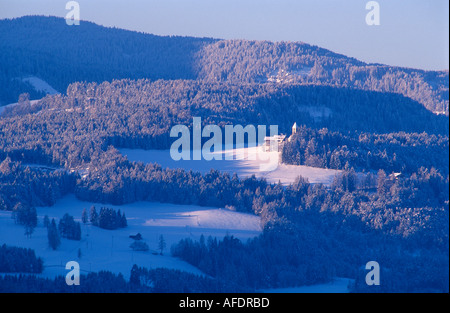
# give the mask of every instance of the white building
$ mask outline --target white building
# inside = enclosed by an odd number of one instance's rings
[[[286,138],[286,135],[282,134],[280,135],[270,136],[266,136],[264,139],[264,151],[267,152],[277,151],[278,152],[282,151],[283,146]],[[289,136],[288,141],[291,141],[292,136],[297,133],[298,127],[296,123],[292,126],[292,133],[290,137]]]
[[[280,135],[270,136],[266,136],[264,139],[264,151],[267,152],[277,151],[278,152],[282,150],[283,143],[286,137],[287,136],[282,134]]]

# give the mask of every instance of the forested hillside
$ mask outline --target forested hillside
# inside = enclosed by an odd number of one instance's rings
[[[0,155],[25,162],[63,166],[70,168],[84,166],[99,156],[109,146],[135,148],[169,148],[172,140],[169,136],[170,127],[179,124],[192,125],[192,117],[201,116],[204,124],[279,125],[279,132],[290,134],[294,122],[315,129],[326,128],[332,131],[338,131],[351,137],[357,137],[362,133],[389,133],[394,132],[425,133],[420,144],[424,149],[420,152],[425,155],[427,147],[445,147],[448,136],[448,117],[433,115],[416,102],[399,95],[317,86],[292,86],[286,89],[276,85],[212,83],[180,80],[172,81],[121,80],[108,83],[76,83],[69,86],[66,95],[48,96],[32,106],[27,99],[15,107],[6,109],[0,120]],[[440,148],[438,154],[423,162],[417,159],[408,167],[411,172],[422,166],[432,166],[443,169],[449,169],[443,157],[449,150]],[[330,116],[319,116],[308,110],[318,105],[329,110]],[[406,147],[396,151],[388,149],[389,154],[396,153],[401,159]],[[343,159],[340,166],[324,164],[320,167],[339,168],[349,161]],[[417,137],[417,135],[405,135],[406,139]],[[351,146],[347,142],[333,144]],[[290,157],[287,161],[297,163]]]
[[[208,278],[194,276],[166,270],[150,270],[134,267],[129,282],[111,273],[88,274],[89,282],[78,291],[248,291],[323,283],[340,276],[353,279],[352,291],[417,292],[448,292],[449,228],[449,117],[430,112],[448,110],[448,72],[425,71],[369,64],[303,43],[279,43],[238,40],[228,41],[182,37],[163,37],[103,27],[87,22],[69,28],[61,18],[26,17],[0,21],[0,102],[19,102],[0,112],[0,210],[16,213],[54,204],[58,198],[70,193],[85,201],[118,205],[140,201],[160,202],[235,210],[260,216],[262,234],[244,243],[233,237],[182,240],[171,248],[172,254],[200,269]],[[285,142],[281,154],[283,163],[341,170],[330,185],[311,184],[301,176],[289,185],[273,184],[253,176],[244,178],[214,170],[207,173],[164,168],[154,163],[130,162],[118,148],[168,149],[175,139],[169,136],[172,126],[182,124],[192,128],[193,117],[201,117],[203,125],[278,125],[280,133],[291,135],[291,126],[297,122],[297,132]],[[28,291],[68,291],[58,280],[4,275],[0,284],[17,291],[25,290],[21,283],[28,284]],[[363,277],[364,263],[375,259],[383,265],[383,285],[368,290]],[[52,95],[37,91],[22,78],[31,76],[41,78],[61,93]],[[34,260],[33,251],[4,247],[5,264],[25,254]],[[114,222],[97,224],[112,233],[119,225],[117,217]],[[114,210],[103,209],[103,214],[114,215]],[[21,271],[7,266],[7,271]],[[98,286],[108,280],[108,286]]]
[[[121,80],[110,83],[76,83],[69,86],[66,95],[48,96],[33,106],[27,101],[6,110],[0,120],[0,157],[5,160],[1,165],[4,192],[1,197],[5,209],[12,209],[19,198],[31,205],[52,204],[55,198],[71,190],[84,200],[119,204],[142,200],[217,206],[232,205],[245,212],[259,211],[258,206],[254,207],[256,189],[268,198],[260,201],[262,206],[273,201],[274,192],[267,192],[268,182],[253,179],[243,180],[216,173],[204,176],[179,170],[166,170],[152,164],[146,165],[129,162],[115,149],[119,147],[138,148],[168,148],[174,139],[169,137],[170,128],[177,124],[192,125],[192,117],[201,116],[204,124],[244,124],[279,125],[281,131],[289,132],[294,120],[303,126],[283,150],[283,161],[295,164],[307,164],[318,167],[343,169],[351,175],[336,184],[350,193],[356,189],[353,167],[361,171],[374,172],[383,170],[389,174],[393,171],[402,171],[405,175],[394,190],[387,186],[380,194],[389,193],[395,206],[442,207],[448,199],[445,190],[448,183],[448,118],[432,114],[414,101],[399,95],[317,86],[292,86],[286,89],[275,85],[215,83],[179,80],[174,81]],[[306,108],[319,102],[331,110],[332,117],[312,118]],[[61,169],[48,172],[34,169],[21,170],[14,162],[41,164]],[[84,178],[74,183],[74,172],[84,172]],[[396,102],[395,110],[388,114],[386,104]],[[434,187],[419,187],[424,194],[419,193],[414,189],[423,182]],[[294,208],[301,204],[298,199],[288,206]],[[326,198],[321,198],[317,206],[321,208]],[[30,189],[35,193],[35,197],[26,196]],[[386,207],[387,203],[381,202],[375,206]],[[11,187],[10,182],[15,180],[16,184]],[[289,196],[279,196],[286,201]]]
[[[426,71],[374,64],[369,64],[305,43],[281,42],[264,42],[241,40],[222,40],[186,37],[164,37],[104,27],[84,21],[77,27],[69,27],[62,18],[30,16],[11,20],[0,20],[0,82],[3,87],[0,92],[0,104],[17,102],[19,93],[29,92],[34,100],[40,96],[31,86],[17,78],[32,76],[42,78],[62,94],[70,83],[78,81],[92,81],[99,82],[122,78],[177,79],[198,79],[210,82],[296,84],[315,84],[375,91],[398,93],[417,101],[433,112],[448,112],[449,96],[449,71]]]
[[[70,83],[78,81],[91,81],[100,82],[123,78],[178,79],[193,79],[197,77],[193,69],[194,55],[203,45],[214,41],[209,39],[174,37],[163,37],[123,30],[115,28],[107,28],[88,22],[82,22],[79,26],[69,27],[62,18],[36,16],[29,16],[11,20],[0,20],[0,83],[2,87],[0,91],[0,104],[17,102],[18,95],[23,92],[30,92],[30,86],[17,79],[28,76],[35,76],[44,80],[60,92],[64,93]]]
[[[426,71],[375,64],[369,64],[314,46],[305,43],[232,40],[225,40],[205,45],[197,55],[199,60],[197,67],[200,78],[216,81],[274,82],[284,84],[299,83],[304,84],[327,85],[339,87],[346,87],[374,91],[398,93],[422,103],[427,108],[432,111],[448,111],[449,99],[449,71]]]

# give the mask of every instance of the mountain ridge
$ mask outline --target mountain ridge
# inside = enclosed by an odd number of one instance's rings
[[[110,27],[101,26],[84,20],[79,26],[67,26],[63,18],[36,16],[26,16],[20,18],[0,20],[0,82],[5,88],[0,94],[0,103],[5,104],[17,101],[18,95],[23,92],[34,92],[27,84],[12,81],[15,77],[35,76],[44,80],[61,92],[65,91],[68,85],[76,81],[92,81],[99,82],[125,78],[138,79],[142,78],[157,79],[183,79],[204,80],[210,82],[299,84],[327,85],[340,88],[344,87],[374,91],[398,93],[417,101],[433,112],[448,114],[449,98],[449,71],[430,71],[369,63],[303,42],[280,42],[245,40],[228,40],[175,36],[162,36]]]

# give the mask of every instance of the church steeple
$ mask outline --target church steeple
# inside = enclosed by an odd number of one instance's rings
[[[298,127],[296,123],[296,121],[292,127],[292,135],[295,134],[296,134]]]
[[[292,133],[288,138],[288,142],[290,142],[294,134],[296,134],[298,129],[297,123],[295,122],[292,127]]]

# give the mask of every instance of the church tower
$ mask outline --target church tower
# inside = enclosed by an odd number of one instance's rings
[[[292,134],[289,136],[288,141],[289,142],[290,142],[293,136],[293,135],[297,133],[298,125],[297,127],[296,121],[292,127]]]
[[[292,127],[292,135],[296,134],[298,127],[296,123],[296,121]]]

